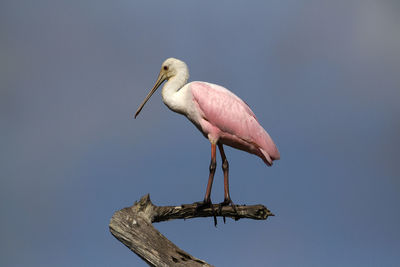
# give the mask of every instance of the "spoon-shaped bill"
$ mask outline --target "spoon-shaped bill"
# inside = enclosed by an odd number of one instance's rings
[[[162,73],[160,73],[154,86],[148,94],[142,103],[137,110],[134,116],[135,119],[137,116],[143,108],[145,104],[146,104],[149,99],[158,88],[165,80],[166,79]]]

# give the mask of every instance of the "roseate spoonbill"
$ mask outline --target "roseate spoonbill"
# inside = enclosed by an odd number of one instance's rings
[[[278,160],[280,155],[274,143],[269,135],[258,122],[255,115],[247,104],[233,93],[221,86],[205,82],[198,81],[187,83],[189,76],[188,66],[183,61],[173,58],[169,58],[163,62],[159,75],[155,84],[135,113],[135,119],[146,103],[152,95],[163,82],[167,80],[162,90],[162,98],[167,107],[173,111],[186,116],[203,134],[211,142],[211,161],[209,167],[209,177],[204,201],[199,205],[204,206],[211,206],[211,201],[210,197],[216,166],[216,146],[218,146],[222,160],[222,167],[224,175],[224,200],[219,207],[230,204],[234,207],[229,192],[229,183],[228,179],[229,165],[224,152],[223,145],[227,145],[247,152],[259,156],[268,166],[272,166],[273,160]]]

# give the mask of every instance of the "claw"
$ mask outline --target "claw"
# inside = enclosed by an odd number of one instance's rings
[[[196,210],[204,209],[207,208],[211,208],[212,210],[214,220],[214,224],[215,228],[217,226],[217,222],[216,213],[214,209],[214,207],[211,201],[209,200],[206,200],[202,201],[193,203],[196,204]]]
[[[237,215],[237,211],[236,206],[230,198],[228,199],[224,199],[224,201],[220,203],[219,204],[219,214],[223,213],[222,212],[222,208],[223,206],[227,206],[231,205],[232,208]],[[223,218],[224,223],[226,223],[226,219],[224,215]]]

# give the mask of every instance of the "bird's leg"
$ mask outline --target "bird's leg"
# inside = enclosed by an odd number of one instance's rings
[[[207,207],[211,207],[214,215],[214,221],[215,227],[217,224],[216,215],[210,198],[213,181],[216,168],[216,144],[212,142],[211,147],[211,160],[209,168],[209,177],[205,196],[203,202],[197,203],[198,205],[197,207],[198,209]]]
[[[235,212],[237,213],[236,207],[235,206],[230,197],[229,188],[229,165],[228,161],[224,152],[223,145],[219,143],[218,144],[218,145],[222,160],[222,167],[224,175],[224,200],[221,204],[220,202],[220,213],[223,205],[224,206],[231,205]],[[224,218],[224,224],[225,222],[225,216]]]
[[[204,203],[211,203],[211,199],[210,198],[211,192],[214,176],[216,169],[216,146],[217,145],[213,144],[211,146],[211,160],[209,168],[209,177],[208,181],[207,188],[204,200]]]
[[[222,144],[218,144],[222,160],[222,167],[224,175],[224,201],[220,204],[226,205],[233,204],[230,197],[229,188],[229,164],[227,160],[226,156],[224,152],[223,146]]]

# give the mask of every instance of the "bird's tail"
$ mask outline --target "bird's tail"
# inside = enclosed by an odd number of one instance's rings
[[[279,160],[280,158],[280,154],[275,144],[272,139],[266,131],[265,132],[266,135],[264,139],[265,142],[259,149],[263,156],[262,158],[265,163],[269,166],[271,166],[272,165],[274,160]]]

